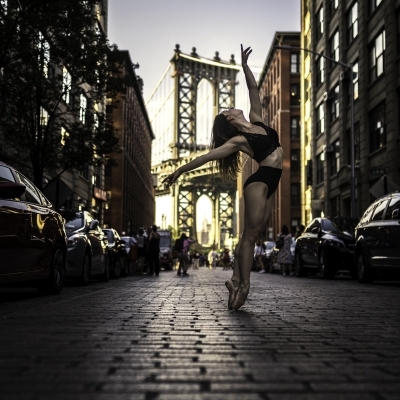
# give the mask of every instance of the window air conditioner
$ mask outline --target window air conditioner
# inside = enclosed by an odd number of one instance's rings
[[[327,145],[325,146],[324,147],[324,153],[332,153],[336,150],[335,149],[333,145]]]

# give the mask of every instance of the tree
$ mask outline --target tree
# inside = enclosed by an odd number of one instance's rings
[[[65,171],[71,169],[81,169],[85,166],[112,162],[110,154],[118,150],[118,139],[111,122],[107,120],[105,98],[112,98],[122,91],[127,79],[116,72],[119,66],[114,62],[108,62],[109,56],[117,47],[110,45],[102,29],[101,21],[103,14],[101,0],[0,0],[0,158],[31,176],[37,186],[41,189],[44,175],[51,181],[56,179]]]

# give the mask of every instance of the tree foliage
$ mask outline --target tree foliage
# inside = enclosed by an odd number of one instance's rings
[[[111,122],[107,120],[105,99],[114,97],[122,91],[127,79],[118,73],[118,64],[108,61],[110,55],[116,48],[110,45],[99,21],[102,16],[102,0],[0,0],[0,158],[31,176],[38,187],[42,189],[42,179],[44,175],[54,180],[67,170],[111,161],[110,154],[118,149],[118,139]]]

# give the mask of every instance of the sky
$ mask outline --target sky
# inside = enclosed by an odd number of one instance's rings
[[[179,44],[182,52],[189,54],[195,46],[198,54],[203,57],[212,59],[218,50],[221,60],[229,61],[231,54],[235,55],[235,62],[240,63],[240,43],[246,47],[251,46],[253,50],[248,62],[250,66],[262,68],[264,64],[276,31],[300,31],[300,0],[232,0],[228,1],[216,0],[109,0],[108,35],[110,43],[115,43],[120,50],[128,50],[133,63],[139,63],[140,68],[135,72],[144,79],[144,100],[148,98],[158,82],[174,54],[175,45]]]

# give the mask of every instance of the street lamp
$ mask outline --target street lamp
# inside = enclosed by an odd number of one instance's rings
[[[354,146],[355,142],[354,121],[354,95],[353,78],[354,80],[353,71],[353,63],[346,64],[335,60],[322,54],[306,48],[287,46],[274,46],[274,49],[287,50],[299,50],[306,51],[324,58],[330,61],[340,65],[346,68],[350,71],[351,82],[350,86],[351,108],[351,140],[350,138],[351,170],[350,184],[351,194],[351,217],[355,219],[356,213],[356,192],[355,169],[355,150]]]

